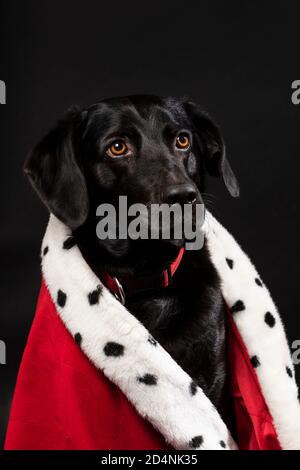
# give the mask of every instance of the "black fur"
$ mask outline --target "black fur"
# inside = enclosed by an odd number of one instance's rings
[[[195,202],[201,202],[205,184],[205,173],[221,177],[231,195],[238,196],[239,188],[225,155],[225,148],[220,132],[212,120],[193,103],[173,98],[160,98],[152,96],[133,96],[106,100],[83,110],[74,109],[45,137],[28,158],[25,169],[38,193],[49,209],[60,219],[72,228],[75,239],[88,263],[99,276],[105,271],[122,279],[136,279],[160,274],[176,256],[178,249],[185,241],[136,240],[100,241],[96,236],[96,207],[105,202],[117,204],[118,195],[127,195],[129,204],[137,202],[148,204],[165,202],[167,191],[175,186],[186,187],[195,195]],[[218,409],[222,412],[226,385],[225,314],[218,275],[211,261],[207,246],[198,251],[186,251],[180,266],[168,288],[157,287],[151,290],[128,296],[126,306],[148,329],[151,333],[192,378],[195,384],[200,385]],[[128,157],[111,158],[106,153],[108,147],[115,138],[122,138],[130,145],[131,153]],[[179,132],[183,130],[189,134],[192,143],[189,151],[183,152],[176,149],[174,141]],[[110,347],[107,353],[115,355],[115,350]]]

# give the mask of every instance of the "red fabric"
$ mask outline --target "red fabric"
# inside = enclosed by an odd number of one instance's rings
[[[281,450],[270,413],[266,404],[255,373],[245,346],[229,311],[228,313],[228,334],[227,338],[228,350],[228,362],[230,365],[231,393],[234,401],[235,418],[237,431],[237,443],[240,450]]]
[[[23,357],[17,381],[6,438],[5,450],[53,450],[102,449],[117,450],[132,449],[137,450],[168,449],[163,437],[153,428],[151,424],[140,417],[121,391],[96,369],[79,348],[60,320],[47,290],[43,284],[41,291],[35,317]]]
[[[169,450],[163,437],[153,428],[149,422],[141,418],[120,390],[113,384],[90,362],[77,345],[60,320],[46,287],[42,286],[35,317],[19,371],[6,438],[5,449],[10,450],[44,449],[51,450],[104,449],[115,450],[120,449]],[[232,380],[232,384],[238,433],[238,442],[241,449],[280,449],[273,424],[243,342],[229,314],[228,319],[228,346]]]

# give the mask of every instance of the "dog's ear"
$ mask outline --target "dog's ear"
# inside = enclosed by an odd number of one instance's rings
[[[77,108],[73,108],[64,117],[55,128],[50,131],[32,151],[25,162],[24,171],[42,200],[51,212],[72,229],[76,228],[83,224],[86,219],[88,214],[89,204],[88,194],[85,179],[76,159],[76,145],[74,142],[74,136],[81,123],[83,113]]]
[[[229,193],[234,197],[238,197],[240,192],[238,183],[236,178],[226,157],[226,151],[224,142],[220,131],[218,127],[208,115],[199,108],[199,106],[191,102],[186,102],[184,105],[188,116],[192,122],[196,135],[198,136],[200,149],[204,155],[205,159],[205,167],[208,173],[213,176],[221,177]]]

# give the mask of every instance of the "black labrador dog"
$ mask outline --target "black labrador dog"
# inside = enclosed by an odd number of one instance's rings
[[[219,130],[210,118],[194,103],[180,99],[139,95],[108,99],[85,109],[72,109],[36,147],[26,161],[25,170],[37,192],[50,211],[71,228],[84,257],[99,278],[105,272],[121,281],[125,290],[125,305],[145,326],[169,353],[203,390],[223,415],[226,398],[226,382],[225,313],[218,274],[212,264],[206,244],[199,251],[185,251],[180,265],[168,286],[164,288],[158,280],[162,273],[176,257],[185,240],[100,240],[96,235],[96,209],[100,203],[114,204],[117,210],[119,195],[126,195],[129,203],[201,204],[206,173],[222,178],[229,193],[235,197],[239,194],[238,184],[226,158],[223,140]]]

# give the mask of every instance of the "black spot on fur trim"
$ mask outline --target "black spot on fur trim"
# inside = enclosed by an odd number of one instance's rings
[[[276,322],[276,320],[274,316],[269,312],[266,312],[264,318],[265,323],[270,327],[273,328]]]
[[[99,299],[102,292],[102,288],[99,284],[96,289],[88,294],[88,299],[89,303],[91,306],[99,303]]]
[[[236,313],[242,311],[246,310],[245,309],[245,305],[243,301],[241,300],[239,300],[235,302],[234,305],[232,305],[231,309],[232,313]]]
[[[198,388],[196,383],[195,381],[191,381],[190,386],[190,392],[193,397],[197,392],[197,388]]]
[[[199,435],[200,436],[195,436],[194,439],[193,437],[189,443],[189,447],[194,449],[198,448],[202,445],[203,441],[203,436]]]
[[[255,281],[258,286],[263,287],[263,283],[262,283],[261,279],[257,278],[255,278]]]
[[[78,331],[74,336],[75,342],[80,346],[82,342],[82,337],[80,333]]]
[[[260,362],[257,356],[255,355],[251,357],[251,360],[250,358],[253,367],[256,368],[260,366]]]
[[[150,335],[149,334],[148,341],[149,343],[154,346],[157,346],[157,341]]]
[[[70,236],[64,241],[63,245],[63,249],[68,250],[72,248],[72,247],[76,245],[76,241],[74,237],[75,236]]]
[[[230,269],[233,269],[234,263],[234,261],[232,259],[226,258],[226,261]]]
[[[48,253],[49,249],[48,245],[47,247],[46,245],[43,250],[43,256],[44,256]]]
[[[67,296],[62,290],[58,290],[57,297],[57,304],[61,307],[63,308],[65,305],[67,300]]]
[[[114,342],[107,342],[103,350],[104,350],[105,355],[111,357],[118,357],[123,355],[124,353],[124,346],[118,343]]]
[[[224,448],[226,448],[226,444],[223,440],[219,440],[221,441],[219,442],[221,447]]]
[[[288,366],[286,366],[286,371],[289,377],[292,378],[293,378],[293,374],[292,369]]]
[[[137,378],[138,382],[143,383],[150,386],[157,385],[157,380],[158,380],[156,376],[152,374],[148,374],[148,373],[141,377],[139,377]]]

